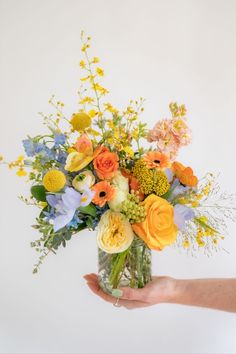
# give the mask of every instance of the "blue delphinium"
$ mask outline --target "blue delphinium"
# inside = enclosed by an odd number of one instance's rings
[[[43,158],[48,160],[48,159],[52,160],[55,159],[55,150],[53,149],[48,148],[44,143],[35,142],[33,139],[30,138],[28,139],[23,140],[23,146],[28,157],[32,157],[36,155],[40,155]]]
[[[79,224],[83,223],[83,220],[80,219],[78,215],[78,213],[77,211],[74,215],[73,219],[67,224],[67,227],[70,228],[77,228]]]
[[[66,152],[62,151],[59,149],[58,149],[56,154],[55,157],[55,158],[60,164],[65,165],[68,154]]]
[[[34,139],[29,139],[31,138],[23,140],[23,146],[25,150],[26,154],[28,157],[32,157],[44,150],[45,146],[41,143],[37,143],[32,140]]]
[[[56,132],[54,132],[55,147],[59,147],[59,145],[64,145],[66,141],[66,136],[64,134]]]

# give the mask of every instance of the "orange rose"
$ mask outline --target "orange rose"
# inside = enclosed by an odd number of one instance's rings
[[[119,158],[117,154],[107,151],[100,153],[94,160],[93,164],[98,177],[101,179],[109,179],[113,178],[119,166],[118,162]]]
[[[133,229],[136,234],[147,244],[150,249],[161,250],[166,246],[171,244],[175,242],[178,230],[176,225],[174,223],[174,211],[173,206],[164,199],[157,196],[151,193],[141,204],[145,207],[147,215],[145,220],[140,223],[132,224]]]

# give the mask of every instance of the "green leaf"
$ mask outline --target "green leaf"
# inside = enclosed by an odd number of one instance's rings
[[[66,234],[65,232],[64,239],[66,240],[70,240],[72,236],[73,235],[69,232],[67,232]]]
[[[97,212],[96,207],[92,204],[87,205],[89,206],[83,207],[79,207],[79,211],[84,214],[85,214],[95,217]]]
[[[81,231],[87,228],[87,224],[84,222],[80,224],[79,224],[75,230],[77,232]]]
[[[35,185],[31,187],[31,193],[34,198],[38,201],[42,201],[45,202],[46,200],[46,190],[44,186],[42,185]]]
[[[90,216],[89,215],[86,221],[86,224],[89,229],[93,229],[94,230],[93,222],[93,218]]]
[[[49,212],[50,210],[50,208],[48,204],[46,207],[42,209],[39,215],[39,218],[43,219],[44,217],[45,219],[45,215],[44,212]]]

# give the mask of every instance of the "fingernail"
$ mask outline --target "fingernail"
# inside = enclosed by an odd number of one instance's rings
[[[119,289],[113,289],[112,292],[112,296],[119,298],[120,297],[123,295],[123,291]]]

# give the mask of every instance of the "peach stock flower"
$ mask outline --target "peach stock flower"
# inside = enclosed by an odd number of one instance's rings
[[[93,203],[102,207],[104,206],[106,202],[111,201],[114,197],[116,192],[115,187],[110,184],[110,183],[106,181],[102,181],[97,183],[91,188],[95,193],[95,194],[93,198]]]
[[[117,154],[109,151],[105,151],[105,152],[100,153],[94,160],[93,164],[98,177],[101,179],[109,179],[113,178],[119,166],[118,162],[119,158]]]
[[[191,140],[191,131],[188,126],[185,117],[174,117],[171,119],[164,119],[157,122],[153,129],[149,130],[147,140],[150,142],[156,142],[158,149],[162,152],[169,156],[172,161],[175,158],[180,148],[189,144]]]
[[[169,157],[163,153],[162,153],[158,151],[151,151],[147,153],[146,153],[143,158],[146,163],[148,168],[164,168],[169,167],[170,164]]]
[[[173,171],[178,179],[179,179],[180,183],[186,186],[194,187],[196,186],[198,182],[198,178],[194,175],[192,168],[188,167],[186,167],[179,162],[176,161],[172,163],[172,167]]]
[[[174,210],[173,206],[164,199],[153,194],[151,194],[140,204],[145,207],[147,215],[145,220],[140,223],[131,224],[134,231],[147,245],[150,249],[161,250],[165,247],[175,242],[178,230],[176,225],[174,223]]]

